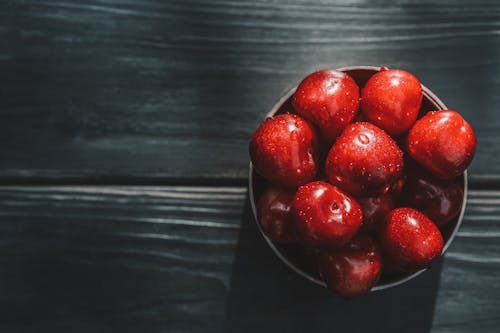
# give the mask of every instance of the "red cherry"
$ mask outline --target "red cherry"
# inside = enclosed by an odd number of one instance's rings
[[[391,194],[383,194],[376,197],[361,197],[355,198],[362,208],[363,214],[363,219],[361,227],[361,230],[369,232],[378,231],[380,226],[382,222],[386,216],[395,206],[394,200]]]
[[[404,270],[409,271],[423,269],[431,265],[435,260],[439,258],[443,248],[443,239],[439,230],[433,221],[417,210],[410,208],[396,208],[387,215],[382,227],[380,236],[382,245],[390,259],[399,267]]]
[[[410,129],[407,139],[407,149],[411,157],[436,176],[443,179],[451,179],[463,173],[470,164],[474,155],[476,144],[476,139],[472,128],[457,112],[450,110],[437,111],[429,112],[416,122],[414,126]]]
[[[358,112],[359,104],[359,88],[353,79],[345,73],[338,71],[329,69],[325,69],[312,73],[303,80],[298,87],[293,97],[292,102],[293,106],[297,113],[318,126],[321,131],[324,138],[327,142],[332,143],[341,132],[353,119]]]
[[[392,184],[387,193],[390,194],[395,201],[396,202],[400,195],[406,182],[407,177],[406,174],[403,173],[400,177],[399,179],[398,179]]]
[[[388,191],[394,182],[401,177],[403,166],[403,153],[391,137],[378,127],[369,123],[359,122],[347,126],[330,150],[326,163],[326,171],[329,181],[352,195],[359,196],[374,196]]]
[[[250,142],[249,148],[252,162],[257,172],[267,179],[288,187],[294,187],[308,182],[314,179],[317,173],[317,149],[318,143],[317,136],[312,126],[300,117],[296,115],[288,114],[283,114],[266,119],[264,123],[260,126],[254,134]]]
[[[360,230],[368,232],[378,232],[383,221],[388,213],[397,206],[401,192],[406,181],[406,175],[403,175],[388,188],[387,192],[377,196],[371,197],[357,197],[356,199],[363,211],[363,220]]]
[[[437,179],[431,175],[417,169],[411,172],[404,189],[403,195],[404,201],[407,205],[420,211],[428,217],[440,227],[452,221],[460,212],[462,205],[464,193],[462,185],[458,179],[444,180]]]
[[[360,227],[362,219],[362,211],[358,203],[351,197],[332,185],[325,182],[317,181],[299,187],[293,202],[293,208],[297,233],[300,242],[306,247],[323,248],[338,248],[346,244],[353,237]]]
[[[361,107],[363,113],[369,121],[386,131],[391,135],[396,136],[406,132],[413,124],[417,118],[423,97],[421,84],[417,78],[408,72],[401,70],[384,70],[377,73],[370,78],[362,90]]]
[[[382,264],[382,256],[381,251],[376,241],[371,236],[360,234],[355,237],[348,245],[337,251],[324,253],[320,255],[319,260],[320,270],[327,285],[336,292],[343,297],[349,298],[361,295],[369,292],[372,287],[376,284],[380,276]]]
[[[294,191],[274,186],[271,186],[264,191],[259,200],[257,206],[257,217],[263,232],[273,242],[282,244],[295,242],[295,234],[293,224],[293,219],[291,211],[291,208],[294,196]]]

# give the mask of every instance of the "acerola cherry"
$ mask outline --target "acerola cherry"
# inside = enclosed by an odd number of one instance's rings
[[[437,111],[429,112],[416,122],[414,126],[410,129],[407,139],[407,149],[411,157],[436,176],[442,179],[451,179],[463,173],[470,164],[474,155],[476,144],[476,139],[472,128],[457,112],[450,110]]]
[[[326,284],[337,293],[343,297],[349,298],[361,295],[367,293],[377,282],[380,276],[382,264],[382,256],[381,251],[375,239],[367,235],[359,234],[349,244],[339,250],[331,252],[326,252],[320,255],[319,260],[320,271]]]
[[[299,116],[291,114],[282,114],[267,119],[257,130],[254,134],[250,142],[249,148],[252,162],[257,172],[267,179],[288,187],[295,187],[313,180],[317,173],[317,151],[318,141],[317,136],[313,127]]]
[[[395,264],[402,269],[408,271],[423,269],[430,266],[441,254],[443,247],[443,239],[439,230],[433,221],[417,210],[410,208],[396,208],[387,215],[382,227],[380,237],[382,245],[386,253]]]
[[[420,108],[423,96],[421,84],[417,78],[408,72],[401,70],[382,70],[370,78],[362,90],[361,97],[361,109],[366,118],[372,123],[386,131],[391,135],[396,136],[406,132],[413,124],[417,118]]]
[[[278,243],[294,243],[296,240],[293,223],[293,217],[291,212],[291,208],[295,192],[289,189],[282,188],[275,186],[271,186],[266,189],[259,199],[257,206],[257,217],[263,232],[271,241]]]
[[[362,211],[358,203],[351,197],[332,185],[325,182],[317,181],[300,186],[294,198],[293,205],[294,216],[298,239],[304,246],[315,248],[338,248],[346,244],[353,237],[360,227],[362,219]]]
[[[403,192],[403,201],[409,206],[419,210],[439,226],[443,226],[453,220],[460,212],[463,200],[463,186],[458,179],[444,180],[440,180],[421,170],[416,169],[410,173]]]
[[[306,77],[299,85],[292,99],[292,103],[296,112],[303,117],[319,127],[324,139],[331,144],[344,128],[347,124],[351,122],[358,112],[359,104],[359,88],[353,79],[348,75],[342,72],[330,69],[325,69],[313,73]]]
[[[359,122],[347,126],[330,150],[326,163],[326,171],[329,181],[352,195],[359,196],[374,196],[388,191],[394,182],[401,177],[403,166],[403,153],[391,137],[378,127],[369,123]]]

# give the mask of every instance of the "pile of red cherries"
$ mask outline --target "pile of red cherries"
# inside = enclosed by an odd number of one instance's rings
[[[443,233],[450,222],[455,221],[462,207],[463,197],[463,173],[471,162],[475,151],[476,139],[472,128],[458,112],[450,110],[422,111],[423,90],[420,81],[409,72],[382,67],[379,71],[369,78],[362,90],[347,73],[329,69],[317,71],[309,75],[300,83],[290,101],[282,107],[278,115],[266,119],[252,136],[249,147],[253,168],[266,180],[266,187],[257,200],[257,219],[265,236],[276,244],[299,244],[318,268],[320,276],[330,288],[343,297],[353,297],[369,292],[378,282],[381,276],[408,274],[427,268],[440,257],[444,246]]]

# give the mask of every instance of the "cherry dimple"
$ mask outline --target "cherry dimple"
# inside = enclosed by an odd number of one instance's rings
[[[358,140],[361,144],[366,145],[370,143],[370,141],[369,137],[365,134],[361,134],[358,136]]]

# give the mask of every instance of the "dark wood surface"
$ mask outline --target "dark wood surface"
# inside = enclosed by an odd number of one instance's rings
[[[5,332],[314,332],[497,332],[500,322],[500,155],[498,136],[500,132],[500,3],[496,1],[317,1],[92,0],[78,1],[12,0],[0,2],[0,207],[0,331]],[[248,138],[279,96],[314,69],[364,64],[398,67],[412,71],[450,107],[460,111],[475,128],[479,146],[470,173],[470,195],[463,226],[446,256],[428,272],[405,285],[347,302],[305,281],[279,262],[259,235],[249,208],[247,193]]]
[[[252,132],[281,94],[314,69],[352,65],[384,65],[404,68],[413,72],[451,108],[459,110],[473,125],[479,136],[478,154],[471,170],[471,177],[491,174],[500,177],[497,166],[500,161],[496,141],[500,126],[498,114],[500,82],[500,4],[496,1],[453,1],[436,2],[404,1],[399,4],[383,1],[324,1],[261,1],[147,0],[65,1],[25,0],[21,1],[3,1],[0,5],[0,25],[1,127],[2,157],[0,161],[0,177],[7,180],[25,178],[83,180],[151,179],[161,181],[223,178],[237,182],[246,177],[248,156],[247,141]]]
[[[147,187],[80,187],[4,187],[0,189],[0,235],[1,266],[0,332],[54,332],[149,332],[218,331],[222,329],[227,294],[230,289],[232,267],[246,192],[243,188]]]
[[[276,258],[257,231],[246,200],[247,189],[242,187],[105,186],[5,186],[0,189],[1,278],[0,327],[1,332],[139,332],[243,332],[255,330],[270,332],[330,331],[334,329],[357,332],[370,327],[376,332],[444,332],[495,332],[498,326],[500,276],[498,207],[500,191],[471,191],[464,223],[455,241],[442,260],[430,270],[407,284],[352,301],[345,301],[299,277]]]

